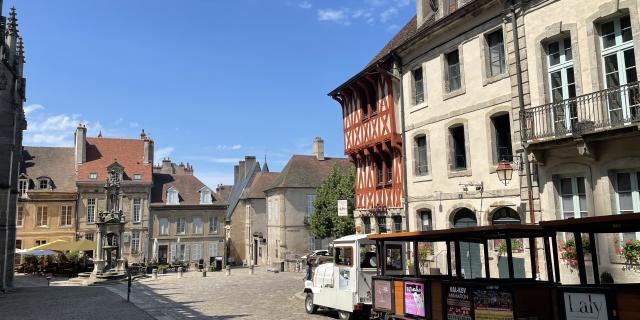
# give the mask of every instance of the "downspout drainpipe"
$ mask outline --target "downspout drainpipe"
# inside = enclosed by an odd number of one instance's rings
[[[17,127],[18,119],[18,112],[14,110],[13,132],[13,136],[10,155],[9,160],[9,172],[8,179],[7,198],[7,202],[5,220],[5,244],[3,261],[2,268],[2,273],[3,277],[2,282],[2,291],[6,293],[8,288],[7,281],[8,276],[7,267],[9,264],[9,248],[13,251],[15,250],[15,242],[10,245],[14,247],[12,249],[9,245],[9,214],[11,207],[11,195],[13,180],[13,166],[15,154],[15,149],[17,137],[16,131]]]
[[[520,138],[522,147],[524,152],[523,163],[525,169],[528,198],[529,217],[531,223],[536,223],[533,199],[532,176],[530,164],[528,156],[529,154],[524,128],[525,128],[525,108],[523,84],[519,39],[516,9],[516,0],[511,0],[511,5],[512,25],[514,41],[516,75],[518,96],[520,129]],[[538,254],[535,243],[533,242],[534,247],[529,250],[534,250],[536,262],[536,274],[539,274],[539,263]]]
[[[407,177],[408,179],[407,169],[408,167],[406,159],[407,158],[406,135],[405,113],[404,108],[404,96],[402,78],[403,67],[402,64],[402,59],[393,50],[390,55],[393,57],[397,64],[398,71],[400,76],[398,79],[400,83],[400,109],[401,131],[402,146],[403,178],[403,207],[405,214],[405,223],[406,231],[409,231],[410,227],[409,221],[408,198],[408,184]]]

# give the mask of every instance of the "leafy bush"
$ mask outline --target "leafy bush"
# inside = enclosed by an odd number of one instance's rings
[[[523,246],[522,241],[517,239],[511,239],[511,242],[512,252],[522,250]],[[502,241],[499,246],[498,251],[498,256],[501,256],[507,253],[507,245],[506,241]]]
[[[640,264],[640,240],[627,240],[622,246],[620,251],[620,255],[626,260],[627,264],[636,265]]]

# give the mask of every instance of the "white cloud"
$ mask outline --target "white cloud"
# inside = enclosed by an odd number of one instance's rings
[[[242,149],[243,146],[240,144],[231,145],[231,146],[225,144],[221,144],[216,146],[217,149],[220,150],[228,151],[229,150],[238,150]]]
[[[332,22],[339,23],[345,25],[350,25],[351,22],[345,9],[319,9],[318,12],[318,20],[322,22]]]
[[[154,155],[154,159],[158,160],[156,161],[161,161],[162,159],[170,157],[170,156],[173,152],[175,149],[172,147],[163,147],[165,148],[160,148],[155,150]]]
[[[119,125],[123,123],[124,122],[124,118],[121,118],[117,119],[114,123],[117,125]]]
[[[28,115],[33,112],[44,109],[44,106],[43,106],[39,104],[32,104],[25,107],[24,106],[24,111],[25,115]]]
[[[72,146],[73,142],[70,136],[63,134],[43,134],[37,133],[35,134],[25,134],[24,139],[24,144],[27,145],[51,146],[56,147],[65,147]]]
[[[219,183],[220,184],[229,185],[233,185],[234,177],[233,170],[226,171],[196,171],[195,175],[201,180],[209,187],[215,190]]]
[[[297,7],[304,9],[309,9],[313,6],[312,5],[309,1],[304,1],[297,3]]]
[[[242,148],[242,145],[241,144],[238,144],[234,145],[230,148],[233,150],[238,150]]]
[[[130,122],[129,125],[129,127],[139,127],[139,123],[137,122]]]
[[[380,21],[384,23],[385,23],[396,17],[398,14],[399,13],[397,8],[393,7],[391,7],[385,10],[380,13]]]

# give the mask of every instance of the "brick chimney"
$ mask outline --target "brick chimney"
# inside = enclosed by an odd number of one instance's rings
[[[81,164],[86,162],[86,136],[87,130],[85,125],[79,124],[76,129],[75,138],[75,156],[76,164]]]
[[[312,155],[316,156],[317,160],[321,161],[325,160],[324,153],[324,142],[321,137],[316,137],[313,142],[312,151]]]

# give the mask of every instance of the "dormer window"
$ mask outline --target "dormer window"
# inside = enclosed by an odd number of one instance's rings
[[[167,204],[170,205],[179,205],[179,195],[178,190],[174,187],[172,187],[168,189],[167,194]]]
[[[46,190],[51,189],[51,184],[50,179],[45,177],[40,177],[42,178],[38,178],[38,188],[42,190]]]
[[[213,203],[212,194],[210,189],[206,187],[203,187],[203,188],[199,190],[200,194],[200,204],[211,204]]]
[[[28,179],[19,179],[19,183],[18,187],[19,195],[21,198],[26,198],[28,189],[29,181]]]
[[[97,180],[97,173],[93,172],[91,174],[90,172],[88,178],[91,180]]]
[[[139,180],[137,181],[141,180],[142,176],[141,174],[134,174],[133,176],[133,180]]]

